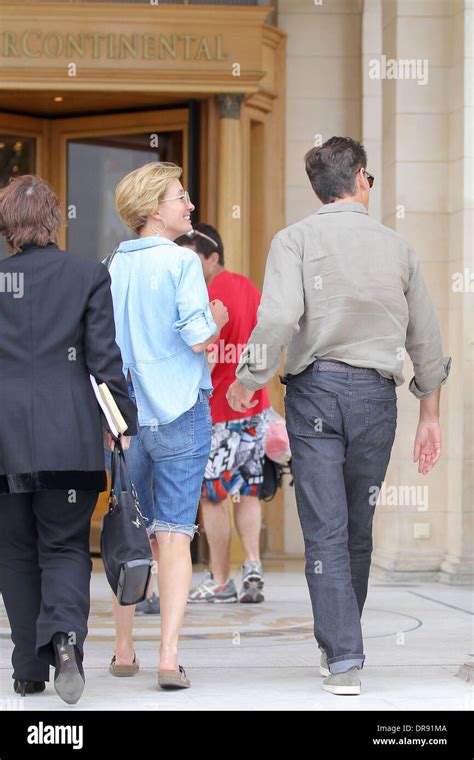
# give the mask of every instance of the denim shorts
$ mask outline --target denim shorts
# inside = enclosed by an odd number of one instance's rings
[[[142,513],[146,519],[147,530],[150,536],[159,531],[184,533],[192,539],[198,527],[195,523],[199,503],[204,472],[210,451],[212,426],[208,395],[208,391],[200,389],[195,405],[170,423],[154,426],[139,426],[137,435],[132,437],[130,447],[125,453],[126,462],[129,475],[137,490]],[[105,449],[106,465],[110,475],[111,452]],[[129,382],[129,395],[135,403],[134,387]]]

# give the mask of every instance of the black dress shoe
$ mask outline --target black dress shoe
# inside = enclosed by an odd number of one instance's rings
[[[13,686],[15,693],[19,693],[23,697],[27,694],[39,693],[44,691],[46,687],[45,681],[39,681],[25,680],[15,679]]]
[[[84,675],[81,662],[77,650],[76,646],[70,643],[68,637],[65,633],[56,633],[52,639],[55,653],[56,667],[54,685],[57,693],[67,704],[75,704],[80,698],[83,692],[85,683]]]

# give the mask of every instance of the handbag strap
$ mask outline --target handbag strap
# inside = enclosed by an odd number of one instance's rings
[[[126,481],[126,466],[124,454],[120,439],[116,440],[111,459],[111,490],[113,491],[120,490],[125,487]],[[115,488],[118,470],[120,470],[120,485],[119,490]]]
[[[120,468],[120,490],[126,489],[126,475],[128,475],[131,486],[131,492],[136,510],[144,522],[149,522],[148,518],[142,514],[140,507],[137,491],[135,486],[129,475],[125,457],[120,438],[116,442],[112,452],[111,463],[111,488],[109,500],[109,511],[112,511],[115,505],[118,491],[115,486],[117,472]]]

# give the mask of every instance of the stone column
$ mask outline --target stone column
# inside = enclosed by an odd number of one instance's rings
[[[242,165],[242,140],[240,118],[240,109],[244,96],[240,94],[218,94],[216,98],[220,114],[219,128],[218,175],[218,183],[216,187],[218,228],[225,244],[225,262],[228,269],[237,273],[246,274],[246,262],[244,261],[242,219],[243,184]]]
[[[375,185],[370,194],[370,205],[369,214],[375,219],[381,222],[382,212],[381,205],[383,184],[382,169],[382,83],[380,79],[372,79],[369,75],[371,61],[380,57],[382,53],[382,0],[365,0],[362,22],[362,140],[368,156],[368,169],[375,177]]]
[[[420,476],[411,458],[417,422],[419,403],[408,391],[407,384],[398,390],[399,426],[385,485],[394,488],[385,503],[377,507],[373,562],[387,579],[464,581],[468,577],[472,511],[473,476],[472,471],[472,358],[469,354],[469,343],[472,339],[472,294],[464,293],[456,300],[452,291],[452,272],[463,271],[472,240],[468,229],[469,211],[472,207],[472,171],[468,171],[467,156],[472,155],[472,126],[468,129],[469,110],[462,107],[466,58],[460,59],[459,44],[468,39],[465,4],[459,0],[440,0],[436,4],[394,0],[382,4],[382,53],[391,69],[390,75],[382,79],[382,155],[383,167],[382,222],[404,236],[415,248],[440,321],[444,354],[453,356],[453,370],[441,394],[442,458],[428,476]],[[393,76],[393,66],[413,59],[418,64],[416,76]],[[413,373],[411,360],[406,355],[404,367],[405,380],[409,381]]]
[[[449,184],[450,189],[449,208],[450,213],[449,242],[450,305],[451,323],[449,338],[453,355],[453,382],[448,389],[449,395],[449,451],[450,463],[447,486],[449,494],[446,539],[446,553],[441,565],[440,582],[472,584],[473,575],[474,435],[474,371],[472,347],[474,343],[474,259],[473,246],[474,224],[474,153],[473,149],[474,125],[472,90],[474,67],[474,47],[471,30],[474,19],[474,8],[469,4],[456,0],[453,9],[453,43],[450,92],[449,97],[449,155],[450,161]],[[472,669],[467,668],[468,680],[473,681]]]

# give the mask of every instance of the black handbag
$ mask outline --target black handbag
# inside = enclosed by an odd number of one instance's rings
[[[124,606],[139,603],[145,599],[152,569],[153,557],[145,525],[146,518],[141,513],[137,494],[134,484],[131,485],[131,494],[126,489],[126,466],[124,453],[119,439],[112,453],[111,480],[111,489],[109,497],[109,510],[103,519],[100,540],[101,554],[107,579],[120,605]]]
[[[264,501],[271,501],[276,494],[278,488],[282,487],[284,473],[293,475],[291,459],[286,465],[282,465],[274,461],[265,454],[263,465],[263,481],[259,498]],[[293,487],[293,477],[289,485]]]

